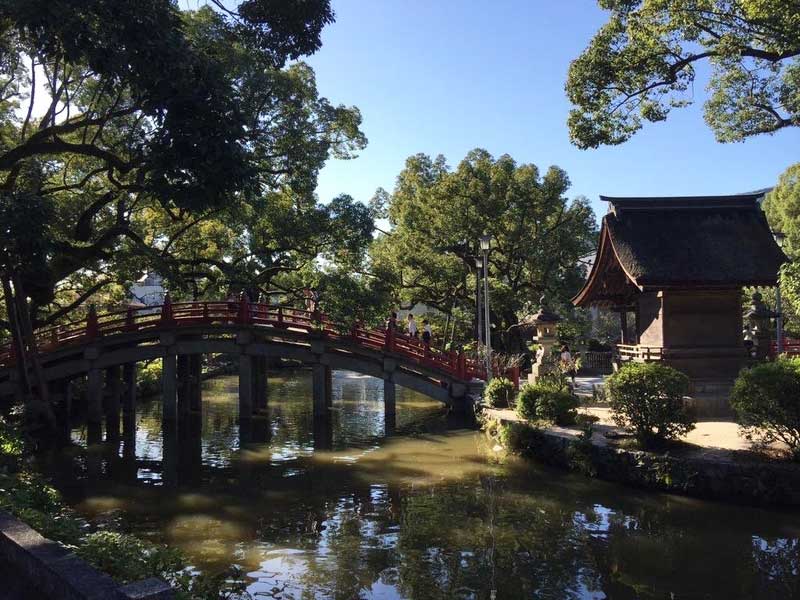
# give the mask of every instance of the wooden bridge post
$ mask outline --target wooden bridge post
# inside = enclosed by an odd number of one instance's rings
[[[190,372],[191,385],[190,392],[190,410],[193,412],[201,412],[202,400],[202,354],[194,354],[189,357],[190,364],[189,368]]]
[[[394,432],[396,425],[396,384],[392,381],[388,379],[383,379],[383,388],[384,408],[385,434],[389,435]]]
[[[177,397],[176,382],[177,358],[175,354],[168,351],[162,359],[162,418],[166,421],[174,421],[177,417]]]
[[[176,389],[178,413],[181,417],[189,413],[189,399],[191,383],[190,382],[189,356],[185,354],[179,354],[176,359],[176,366],[177,376]]]
[[[99,334],[99,328],[98,317],[95,304],[90,304],[86,323],[85,338],[90,341],[96,339]]]
[[[106,440],[118,440],[120,432],[120,413],[122,389],[120,374],[121,370],[119,366],[114,366],[106,368],[106,382],[107,400],[105,408],[106,428]]]
[[[331,393],[332,381],[332,371],[330,366],[320,363],[315,363],[312,367],[313,393],[313,416],[314,420],[322,419],[326,420],[330,418],[329,410],[332,404],[332,397]]]
[[[101,370],[93,367],[89,369],[87,376],[87,429],[88,433],[87,440],[89,444],[99,442],[101,432],[103,412],[103,374]]]
[[[56,403],[56,416],[60,442],[67,443],[69,442],[71,434],[70,420],[72,403],[72,387],[69,379],[62,379],[50,383],[52,389],[50,395],[51,400]]]
[[[254,371],[252,379],[253,383],[253,389],[252,394],[254,413],[262,412],[266,410],[268,401],[268,395],[267,356],[253,356],[253,365]]]
[[[239,415],[240,419],[247,419],[251,417],[253,412],[253,400],[252,396],[253,390],[253,356],[243,353],[239,357],[239,388],[238,392],[239,398]]]
[[[137,363],[127,363],[123,365],[123,414],[127,416],[135,414],[136,400]]]

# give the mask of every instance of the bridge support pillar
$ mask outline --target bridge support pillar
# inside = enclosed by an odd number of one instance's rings
[[[124,416],[135,414],[136,406],[136,393],[137,371],[137,363],[125,363],[122,368],[123,388],[122,407]]]
[[[239,415],[240,419],[246,419],[251,417],[253,412],[253,356],[246,354],[241,354],[239,361]]]
[[[60,441],[65,443],[69,442],[71,430],[70,423],[70,419],[72,411],[72,387],[68,378],[51,382],[51,387],[50,398],[55,404],[55,409],[56,419]]]
[[[121,370],[119,366],[114,366],[106,368],[106,383],[107,401],[105,407],[106,429],[106,436],[107,440],[118,440],[120,432],[120,414],[122,390],[121,375]]]
[[[392,381],[384,379],[383,384],[384,411],[385,429],[385,434],[389,435],[394,432],[396,425],[396,384]]]
[[[101,370],[97,368],[90,368],[87,375],[87,429],[88,433],[87,440],[90,444],[100,442],[103,412],[103,374]]]
[[[332,419],[317,419],[315,418],[313,422],[313,445],[315,450],[331,450],[333,446],[333,434]]]
[[[195,354],[189,356],[189,362],[190,382],[191,380],[189,399],[191,412],[201,412],[202,398],[202,354]]]
[[[328,419],[330,416],[329,410],[332,404],[331,387],[332,389],[332,370],[330,366],[319,363],[315,363],[312,368],[313,390],[313,416],[314,420],[323,419]]]
[[[254,413],[264,412],[267,408],[268,396],[267,360],[267,356],[253,356],[253,375],[252,379],[253,385],[252,398]]]
[[[177,416],[177,391],[176,382],[177,358],[175,354],[167,353],[162,359],[162,418],[166,421],[174,421]]]
[[[182,354],[177,356],[176,361],[177,378],[176,387],[178,410],[180,417],[189,413],[189,402],[191,386],[190,375],[189,355]]]

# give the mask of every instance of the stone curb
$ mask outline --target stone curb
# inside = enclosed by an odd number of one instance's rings
[[[551,465],[582,473],[596,478],[650,490],[687,495],[700,498],[757,505],[773,505],[800,506],[800,468],[795,464],[758,462],[741,462],[695,457],[686,457],[627,449],[586,441],[563,432],[537,428],[521,422],[498,417],[488,417],[484,427],[489,435],[493,427],[506,429],[506,449]]]
[[[8,565],[8,570],[17,572],[39,594],[51,600],[123,600],[127,599],[146,600],[171,600],[175,593],[166,582],[158,579],[150,579],[122,586],[118,584],[109,576],[97,570],[61,545],[42,536],[32,528],[5,511],[0,511],[0,560]]]

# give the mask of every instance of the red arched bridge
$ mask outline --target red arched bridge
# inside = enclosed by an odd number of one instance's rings
[[[88,423],[100,423],[104,413],[119,414],[119,406],[130,412],[135,402],[136,363],[161,358],[164,417],[170,419],[185,411],[200,410],[200,360],[203,354],[227,354],[239,356],[240,413],[243,417],[266,407],[266,367],[269,357],[293,359],[313,366],[315,414],[324,415],[330,406],[330,379],[332,370],[349,370],[383,379],[386,410],[394,412],[395,384],[408,387],[454,407],[467,403],[472,379],[485,379],[485,368],[462,353],[442,351],[394,331],[355,326],[346,330],[318,312],[250,302],[246,298],[240,301],[171,303],[168,298],[163,305],[98,314],[91,309],[87,319],[36,331],[37,354],[52,396],[63,399],[69,394],[71,380],[86,378]],[[19,372],[10,346],[0,352],[0,395],[20,393]]]

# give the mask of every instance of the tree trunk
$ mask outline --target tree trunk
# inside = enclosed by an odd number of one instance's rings
[[[22,334],[22,341],[27,353],[27,357],[32,365],[34,373],[34,381],[38,394],[40,400],[49,405],[49,399],[48,388],[41,363],[38,356],[38,352],[35,338],[31,322],[30,310],[19,275],[13,273],[14,298],[17,309],[16,315],[18,320],[19,328]]]
[[[17,316],[16,304],[10,280],[5,273],[2,278],[3,291],[12,337],[11,345],[16,357],[16,365],[19,377],[19,383],[25,396],[32,394],[28,373],[27,356],[19,323]]]

